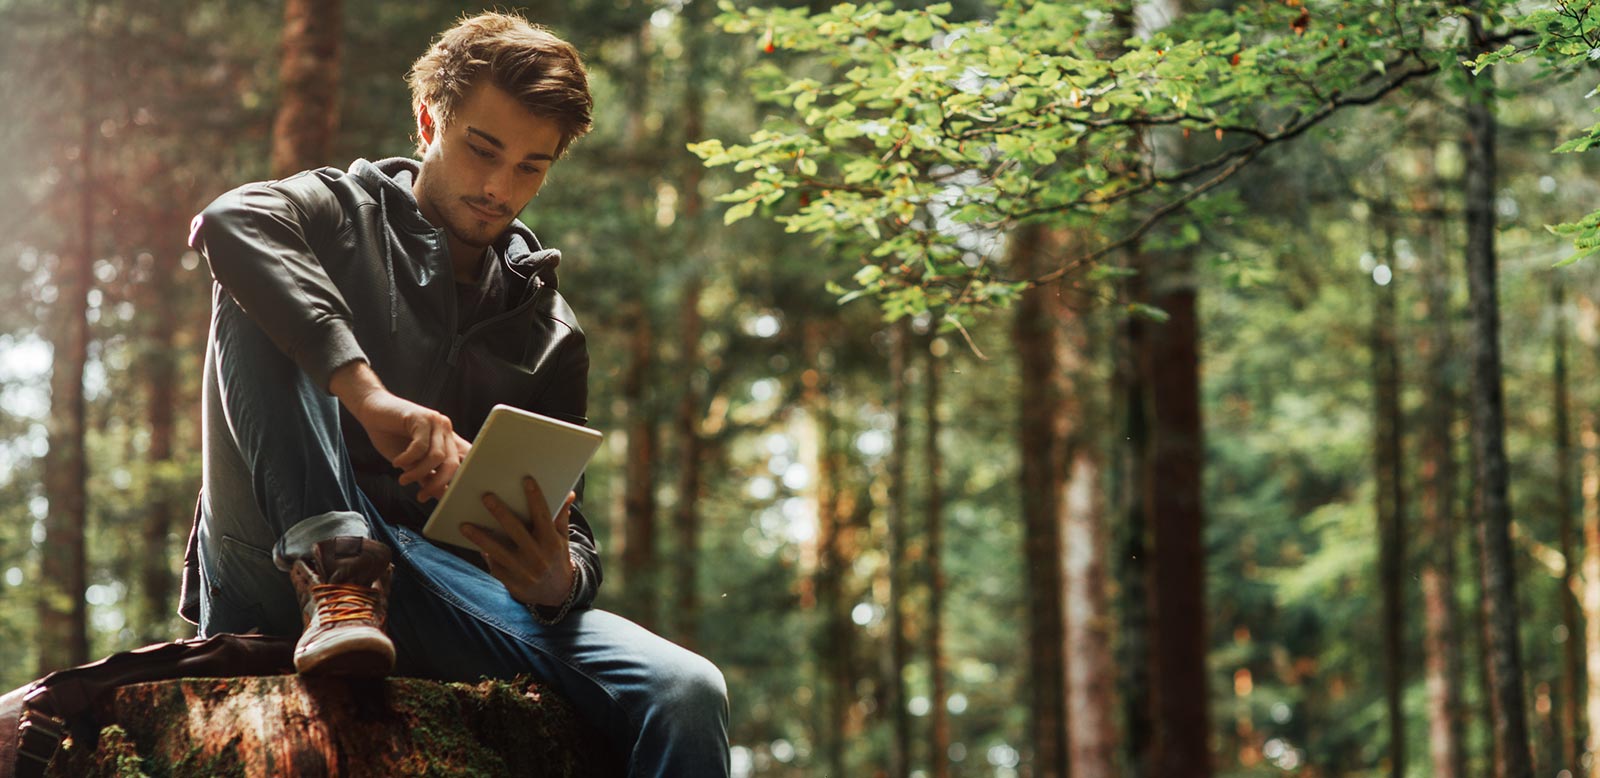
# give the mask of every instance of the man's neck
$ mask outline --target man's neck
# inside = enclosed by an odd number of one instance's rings
[[[463,283],[475,283],[480,279],[487,250],[482,247],[471,246],[461,242],[445,230],[455,281]]]

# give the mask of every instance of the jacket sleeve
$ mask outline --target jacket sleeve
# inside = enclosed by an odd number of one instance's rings
[[[574,564],[575,581],[567,602],[559,607],[533,606],[534,616],[547,623],[556,623],[570,610],[592,607],[603,577],[597,542],[582,509],[585,479],[581,476],[575,489],[576,496],[569,514],[569,553]],[[581,423],[586,420],[587,379],[589,363],[586,344],[581,330],[575,326],[562,347],[556,372],[550,388],[535,406],[541,413]]]
[[[314,238],[323,237],[337,229],[343,219],[336,200],[314,173],[303,173],[281,181],[249,184],[224,194],[208,206],[192,223],[190,245],[206,258],[215,281],[232,296],[277,347],[287,355],[321,387],[327,388],[331,373],[349,362],[366,359],[351,327],[352,312],[312,248]]]

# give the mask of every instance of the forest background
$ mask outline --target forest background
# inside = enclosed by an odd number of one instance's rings
[[[561,284],[591,339],[591,424],[609,436],[590,472],[588,500],[609,575],[599,602],[713,658],[731,683],[735,774],[784,776],[1597,775],[1600,715],[1600,598],[1600,318],[1592,263],[1556,264],[1594,245],[1595,163],[1580,152],[1593,142],[1595,23],[1589,3],[1320,2],[1303,0],[741,6],[580,0],[525,8],[585,52],[597,97],[596,132],[576,145],[524,220],[564,255]],[[9,689],[52,669],[192,631],[174,616],[175,581],[199,476],[198,385],[210,304],[207,268],[184,244],[191,215],[227,188],[313,166],[411,153],[405,70],[434,34],[481,5],[353,0],[241,4],[207,0],[0,0],[0,434],[0,683]]]

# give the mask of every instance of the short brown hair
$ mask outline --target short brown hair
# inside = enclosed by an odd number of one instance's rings
[[[576,48],[542,26],[531,23],[519,15],[492,12],[464,19],[441,34],[428,51],[414,63],[407,79],[412,90],[414,114],[424,103],[442,122],[448,122],[462,97],[486,74],[490,82],[506,91],[534,114],[557,122],[562,136],[555,155],[561,158],[570,144],[590,130],[593,105],[586,72]],[[419,153],[426,150],[419,138]]]

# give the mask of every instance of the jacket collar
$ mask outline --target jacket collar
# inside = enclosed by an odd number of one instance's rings
[[[376,199],[381,191],[388,205],[384,216],[395,230],[414,233],[437,230],[421,213],[412,189],[420,164],[417,160],[405,157],[391,157],[374,162],[357,158],[346,173],[356,180]],[[519,219],[514,219],[491,248],[493,254],[502,258],[514,275],[523,279],[531,286],[535,276],[544,285],[556,288],[556,270],[561,258],[560,251],[543,247],[534,233]]]

